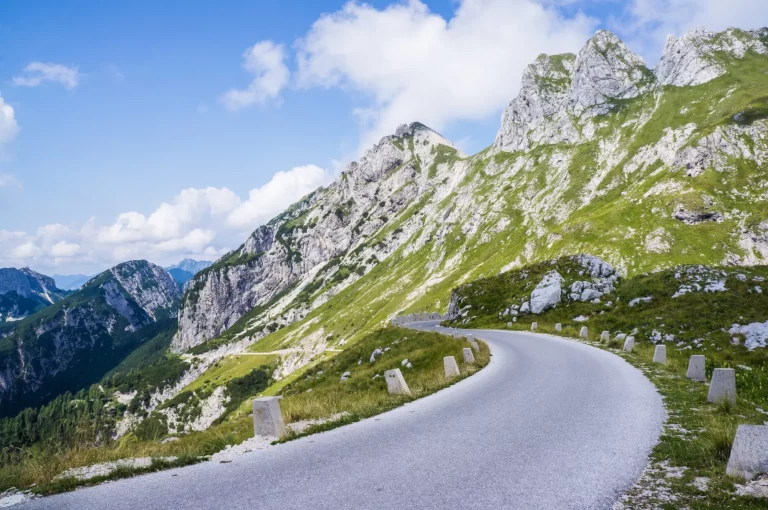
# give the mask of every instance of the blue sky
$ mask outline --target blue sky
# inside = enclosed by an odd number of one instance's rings
[[[585,0],[484,0],[345,3],[340,1],[31,2],[14,0],[0,3],[0,112],[5,112],[5,132],[0,116],[0,265],[28,265],[47,272],[92,272],[141,254],[166,265],[184,256],[214,258],[239,244],[251,230],[314,187],[329,182],[345,164],[398,123],[419,120],[431,124],[469,154],[492,143],[503,107],[516,94],[522,69],[539,52],[577,51],[596,28],[612,28],[652,65],[659,56],[666,32],[678,35],[699,23],[711,28],[768,24],[768,11],[761,0],[733,0],[725,10],[718,0]],[[235,89],[246,101],[233,106],[225,97]]]

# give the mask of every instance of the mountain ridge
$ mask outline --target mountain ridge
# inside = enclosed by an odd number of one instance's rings
[[[6,415],[25,407],[42,403],[66,390],[75,391],[97,380],[131,351],[147,340],[142,333],[151,325],[168,322],[175,324],[175,316],[180,292],[166,270],[145,261],[130,261],[118,265],[94,277],[79,291],[16,323],[10,333],[0,340],[0,414]]]
[[[453,286],[494,266],[497,270],[567,253],[597,252],[625,274],[688,262],[758,263],[768,258],[768,219],[760,217],[756,205],[766,201],[758,192],[741,199],[748,210],[733,214],[726,210],[737,197],[720,196],[710,181],[742,187],[744,176],[758,172],[768,150],[763,141],[767,127],[759,93],[767,83],[754,69],[766,63],[766,29],[749,32],[733,29],[717,34],[700,29],[668,43],[657,70],[651,70],[613,34],[599,30],[576,55],[541,56],[523,74],[521,91],[505,111],[497,139],[488,149],[468,158],[453,150],[449,142],[419,123],[404,126],[375,145],[357,162],[351,163],[335,183],[310,195],[250,235],[245,244],[193,279],[182,301],[178,335],[172,348],[181,352],[220,335],[223,341],[256,340],[308,316],[402,248],[399,258],[409,258],[429,244],[444,244],[444,253],[432,253],[417,284],[408,291],[398,312],[407,311],[425,300],[444,306],[433,291],[451,281]],[[681,230],[676,217],[692,218],[696,228],[711,230],[713,246],[705,247],[700,236],[693,242],[701,257],[676,243],[690,238],[690,230]],[[476,268],[455,272],[469,253],[492,239],[518,248],[501,248],[478,263]],[[652,255],[643,259],[607,240],[619,236],[641,244]],[[609,231],[620,225],[624,231],[602,236],[593,226],[621,210],[625,219],[604,225]],[[732,72],[704,73],[698,63],[713,61]],[[396,293],[385,277],[378,287],[384,296]],[[707,176],[684,184],[677,175],[681,167],[688,177]],[[362,320],[368,328],[381,323],[375,313]],[[284,278],[252,278],[264,270]],[[435,139],[424,148],[423,132],[434,133]],[[382,215],[376,205],[399,204]],[[516,197],[514,201],[494,188],[500,186]],[[358,333],[341,333],[341,341],[358,337]],[[631,220],[639,214],[647,217],[642,226]],[[454,246],[456,239],[468,241],[471,246]],[[205,303],[205,311],[197,314],[198,299]],[[664,194],[673,207],[662,205]],[[743,137],[755,141],[748,148]],[[697,86],[675,85],[693,81]],[[307,332],[325,328],[312,325]]]

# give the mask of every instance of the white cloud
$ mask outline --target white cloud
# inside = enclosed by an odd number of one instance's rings
[[[768,2],[761,0],[630,0],[624,13],[620,18],[612,21],[612,28],[627,39],[630,45],[638,51],[652,66],[659,59],[667,35],[681,36],[687,31],[699,26],[715,31],[719,31],[732,27],[751,29],[764,27],[768,19]]]
[[[64,241],[60,241],[52,246],[50,254],[54,257],[72,257],[78,254],[80,250],[80,246],[77,244],[71,243]]]
[[[572,18],[565,18],[554,7],[548,8],[531,0],[462,0],[449,21],[431,11],[419,0],[410,1],[380,9],[354,1],[349,2],[338,12],[321,16],[298,43],[298,87],[340,87],[362,91],[370,95],[372,104],[356,111],[363,127],[362,149],[368,147],[383,135],[392,133],[398,124],[419,120],[436,129],[443,129],[454,121],[482,119],[499,112],[518,92],[522,70],[542,52],[552,54],[577,51],[594,30],[597,21],[579,14]]]
[[[288,83],[290,76],[290,72],[284,61],[286,56],[283,45],[277,44],[271,41],[262,41],[249,48],[243,55],[243,68],[255,77],[246,89],[231,89],[221,96],[220,100],[229,110],[238,110],[256,104],[263,104],[269,100],[276,99],[281,91]]]
[[[24,259],[37,257],[41,251],[33,241],[27,241],[15,247],[12,251],[12,255],[17,258]]]
[[[77,67],[68,67],[60,64],[37,62],[31,62],[24,70],[24,75],[13,77],[13,83],[18,86],[35,87],[47,81],[59,83],[64,86],[67,90],[71,90],[77,87],[82,76]]]
[[[40,226],[34,233],[0,230],[0,267],[29,265],[43,271],[96,272],[126,260],[145,259],[164,265],[176,262],[182,258],[215,259],[241,244],[252,230],[269,220],[287,207],[318,187],[332,181],[332,174],[314,165],[306,165],[284,172],[277,172],[265,185],[251,190],[246,200],[226,188],[186,188],[168,202],[164,202],[147,215],[133,210],[119,214],[112,223],[100,224],[93,217],[78,227],[57,223]]]
[[[231,226],[238,228],[252,227],[265,222],[302,197],[321,186],[328,184],[333,179],[329,173],[314,165],[307,165],[294,168],[290,171],[276,173],[268,183],[261,187],[250,191],[248,200],[238,205],[228,216],[227,223]]]
[[[0,173],[0,188],[8,187],[12,187],[21,188],[22,186],[21,182],[15,175],[6,173]]]
[[[10,142],[18,133],[20,129],[15,117],[14,109],[4,101],[2,95],[0,95],[0,150],[3,144]]]

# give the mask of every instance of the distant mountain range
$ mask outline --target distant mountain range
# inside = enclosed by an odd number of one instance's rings
[[[169,266],[165,268],[177,283],[181,287],[194,277],[195,274],[212,265],[212,261],[198,261],[191,259],[184,259],[177,264]]]
[[[14,268],[1,268],[0,273],[0,325],[7,322],[14,322],[34,313],[49,305],[56,303],[68,295],[68,292],[57,287],[53,279],[27,268],[18,269]]]
[[[61,289],[70,290],[79,290],[93,275],[78,274],[64,275],[55,274],[51,277],[55,280],[57,286]]]
[[[30,300],[43,296],[57,302],[43,307],[34,315],[11,325],[0,325],[0,416],[12,414],[25,407],[42,404],[64,391],[75,391],[96,382],[134,350],[165,329],[175,329],[180,290],[166,270],[147,261],[133,261],[120,264],[94,277],[79,291],[67,295],[53,286],[53,279],[26,269],[0,269],[0,288]]]

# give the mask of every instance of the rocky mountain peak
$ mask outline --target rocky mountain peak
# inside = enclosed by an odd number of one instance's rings
[[[745,31],[732,28],[720,33],[716,33],[701,27],[697,27],[678,38],[668,35],[662,57],[653,71],[661,85],[684,86],[693,86],[703,84],[721,76],[726,72],[724,57],[742,59],[749,50],[759,54],[768,54],[766,43],[766,28],[754,31]]]
[[[669,36],[661,59],[653,71],[649,70],[641,57],[631,51],[617,35],[601,29],[588,41],[575,58],[571,55],[541,56],[523,72],[520,92],[503,113],[501,126],[494,144],[496,150],[507,152],[524,151],[535,145],[548,144],[574,144],[588,139],[592,131],[585,128],[593,117],[610,111],[615,100],[630,99],[659,89],[660,85],[687,86],[700,85],[723,75],[730,60],[744,58],[748,52],[764,55],[768,53],[768,29],[749,31],[731,29],[717,33],[698,27],[679,38]]]
[[[453,144],[437,132],[419,122],[399,125],[394,135],[385,136],[376,144],[365,152],[360,160],[351,162],[343,173],[350,178],[355,186],[378,181],[390,171],[404,163],[410,157],[412,152],[418,153],[422,147],[428,145],[432,146],[443,145],[453,148]]]
[[[110,269],[109,272],[125,290],[148,315],[154,319],[159,310],[175,310],[180,296],[180,291],[169,273],[161,267],[143,260],[122,263]]]
[[[0,294],[5,294],[10,292],[14,292],[22,297],[29,298],[37,298],[48,304],[52,304],[62,298],[66,293],[56,287],[55,281],[52,278],[32,270],[28,266],[20,269],[12,268],[4,268],[0,269]]]
[[[613,99],[624,99],[638,96],[648,84],[652,75],[648,70],[642,58],[631,51],[617,35],[605,30],[600,30],[588,41],[576,59],[572,83],[572,98],[577,111],[596,106],[603,105]],[[604,113],[607,108],[599,108],[598,113]]]
[[[588,41],[578,54],[540,55],[523,73],[520,93],[503,113],[501,126],[494,147],[505,152],[525,150],[536,144],[576,143],[581,135],[573,119],[585,114],[589,117],[609,111],[611,100],[635,97],[651,86],[654,77],[646,67],[642,58],[630,51],[617,35],[601,29]]]

